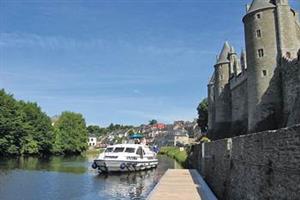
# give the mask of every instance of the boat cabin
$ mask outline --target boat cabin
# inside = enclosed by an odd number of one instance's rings
[[[146,148],[141,145],[129,145],[131,146],[125,145],[127,146],[121,145],[123,146],[111,146],[107,147],[104,153],[107,154],[124,154],[130,154],[134,155],[135,154],[140,156],[140,158],[143,158],[146,153],[148,147],[146,147]]]

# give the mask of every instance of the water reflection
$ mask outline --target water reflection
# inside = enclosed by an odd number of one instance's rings
[[[99,175],[96,171],[91,169],[92,158],[84,156],[74,156],[72,157],[51,157],[47,158],[27,157],[21,157],[17,159],[4,159],[0,160],[0,195],[1,199],[28,199],[32,200],[37,199],[110,199],[145,199],[167,169],[180,167],[175,161],[164,156],[159,156],[159,164],[157,168],[152,170],[124,174],[116,173],[104,175]]]
[[[52,156],[50,157],[23,157],[3,159],[0,160],[1,171],[5,171],[8,172],[11,170],[18,169],[27,170],[48,171],[52,171],[70,173],[81,174],[86,172],[87,170],[86,166],[87,162],[86,157],[82,156],[67,156],[69,157],[61,156]]]
[[[147,190],[152,189],[157,182],[159,178],[156,173],[156,172],[155,168],[151,170],[146,171],[131,173],[127,173],[123,174],[117,173],[106,175],[99,175],[95,177],[96,181],[105,182],[105,184],[110,187],[108,187],[101,193],[103,194],[99,194],[99,197],[106,197],[110,196],[115,199],[117,198],[121,199],[123,198],[125,199],[129,197],[131,199],[139,199],[143,197],[147,197],[144,195],[149,191]]]

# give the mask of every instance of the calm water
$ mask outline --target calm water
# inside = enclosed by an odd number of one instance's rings
[[[165,156],[159,156],[159,166],[153,170],[127,174],[120,174],[100,175],[90,167],[93,159],[93,157],[74,156],[76,157],[53,157],[40,159],[32,157],[15,159],[0,159],[0,200],[18,200],[22,199],[27,200],[43,199],[56,200],[62,199],[66,200],[75,199],[104,199],[145,199],[157,183],[161,177],[168,168],[180,168],[180,166],[173,160]]]

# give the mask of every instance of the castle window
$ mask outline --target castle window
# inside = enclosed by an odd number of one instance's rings
[[[262,70],[262,77],[266,77],[267,75],[267,70]]]
[[[259,49],[258,52],[258,57],[260,57],[260,58],[264,56],[264,50],[263,49]]]
[[[257,19],[261,19],[261,14],[259,12],[256,16]]]
[[[219,89],[219,94],[221,94],[223,92],[224,88],[222,85]]]
[[[257,37],[260,38],[261,38],[261,30],[257,30],[256,33]]]

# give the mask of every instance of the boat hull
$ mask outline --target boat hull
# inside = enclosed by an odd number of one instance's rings
[[[100,172],[131,172],[144,170],[149,169],[156,168],[158,164],[158,160],[141,161],[137,161],[113,160],[105,160],[97,159],[99,160],[94,160],[94,163]]]

